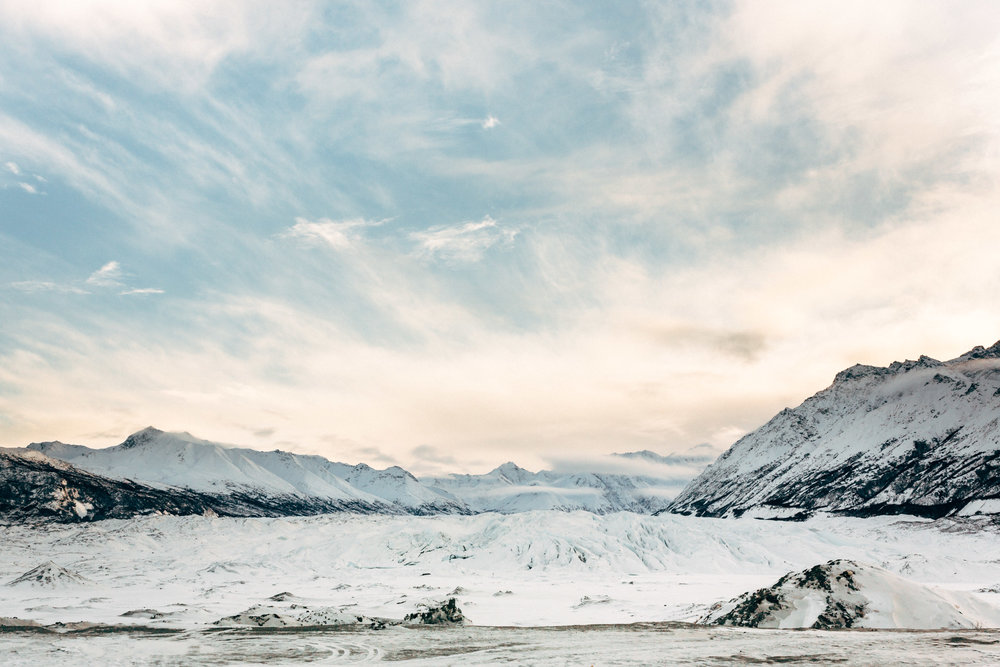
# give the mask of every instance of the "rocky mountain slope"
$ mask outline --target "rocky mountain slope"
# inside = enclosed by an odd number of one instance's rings
[[[832,385],[792,409],[785,409],[762,427],[740,439],[679,494],[670,507],[671,512],[715,517],[748,515],[792,519],[820,510],[859,515],[906,513],[930,517],[959,513],[1000,512],[1000,342],[989,348],[978,347],[946,363],[926,357],[882,367],[857,365],[838,373]]]

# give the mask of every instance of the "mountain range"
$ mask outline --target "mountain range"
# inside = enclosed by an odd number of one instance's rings
[[[908,514],[934,518],[954,514],[1000,514],[1000,342],[943,362],[925,356],[880,367],[857,364],[837,374],[832,384],[794,408],[784,410],[722,454],[706,444],[667,457],[648,451],[614,454],[589,464],[557,464],[557,470],[529,471],[509,462],[481,475],[459,474],[420,478],[395,465],[385,469],[333,462],[319,456],[229,446],[150,427],[134,433],[117,446],[101,449],[56,442],[31,443],[27,448],[0,449],[0,521],[38,520],[72,521],[118,518],[150,513],[255,516],[305,515],[344,511],[385,514],[467,514],[487,512],[514,513],[535,510],[582,510],[602,514],[620,511],[801,520],[818,511],[853,515]]]
[[[117,518],[149,513],[254,516],[308,515],[342,511],[387,514],[466,514],[492,511],[508,513],[540,509],[577,510],[605,513],[624,510],[649,513],[665,508],[681,486],[718,455],[718,451],[703,444],[681,455],[661,456],[649,451],[610,455],[624,469],[642,468],[643,474],[620,472],[531,472],[509,462],[483,475],[457,475],[420,479],[396,465],[379,471],[363,463],[355,465],[333,462],[320,456],[235,447],[200,439],[186,433],[168,433],[150,426],[129,436],[119,445],[101,449],[53,441],[0,450],[0,518],[10,521],[29,519],[72,521]]]

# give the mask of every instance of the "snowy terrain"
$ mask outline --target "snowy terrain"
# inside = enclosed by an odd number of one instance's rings
[[[744,437],[693,481],[675,500],[670,511],[707,516],[797,516],[821,509],[860,515],[906,513],[932,517],[953,514],[995,513],[1000,509],[1000,342],[987,349],[979,347],[947,363],[923,357],[916,361],[896,362],[885,368],[857,365],[839,373],[833,384],[793,409],[784,410],[762,427]]]
[[[968,593],[985,603],[995,604],[999,594],[982,591],[1000,584],[1000,531],[985,519],[902,520],[888,517],[864,519],[820,516],[804,523],[708,519],[683,516],[540,511],[508,515],[410,517],[342,514],[300,518],[248,519],[159,516],[68,525],[14,526],[0,529],[5,558],[0,563],[0,582],[11,582],[48,561],[70,573],[43,585],[3,584],[1,615],[45,623],[80,621],[198,629],[260,605],[280,614],[345,611],[362,616],[401,619],[423,603],[453,597],[471,624],[531,626],[697,620],[713,605],[768,585],[785,574],[839,558],[869,563],[919,584]]]
[[[522,628],[470,626],[447,628],[390,627],[382,630],[344,630],[314,629],[270,631],[242,629],[183,631],[136,629],[116,632],[106,628],[51,634],[34,631],[0,633],[5,665],[35,667],[39,665],[155,665],[186,667],[193,665],[272,665],[389,663],[431,667],[505,664],[562,667],[566,665],[717,665],[750,664],[835,665],[979,666],[1000,664],[1000,634],[988,631],[850,632],[763,630],[730,627],[648,623],[644,624],[569,626]]]

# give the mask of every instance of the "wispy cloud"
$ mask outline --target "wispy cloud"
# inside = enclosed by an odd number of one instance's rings
[[[480,221],[473,221],[451,226],[442,225],[431,227],[426,230],[410,233],[411,238],[417,242],[419,254],[432,258],[438,258],[452,262],[474,262],[479,260],[488,249],[494,246],[502,246],[511,245],[518,233],[518,229],[501,227],[491,216],[486,216]]]
[[[20,187],[25,191],[32,195],[39,194],[39,193],[35,186],[28,183],[23,182],[19,182],[18,185]]]
[[[496,116],[490,115],[481,121],[481,125],[483,129],[491,129],[496,127],[500,125],[500,121]]]
[[[317,243],[326,245],[335,249],[342,250],[349,248],[361,237],[361,231],[367,228],[379,226],[388,221],[384,220],[373,221],[360,218],[336,221],[326,218],[314,221],[299,217],[294,225],[283,232],[281,237],[300,239],[310,243]]]
[[[165,290],[157,288],[134,288],[119,292],[119,294],[124,296],[131,295],[165,294]]]
[[[4,165],[9,172],[15,175],[20,175],[21,171],[18,165],[15,162],[9,161]]]
[[[48,281],[32,280],[27,281],[18,281],[10,283],[10,287],[25,292],[58,292],[78,294],[87,294],[88,292],[76,286]]]
[[[122,284],[121,280],[123,276],[119,262],[115,261],[109,261],[100,268],[92,273],[86,280],[87,284],[102,287],[116,287]]]

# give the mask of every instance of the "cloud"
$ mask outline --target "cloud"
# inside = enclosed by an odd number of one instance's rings
[[[654,322],[636,324],[640,331],[655,341],[664,345],[675,347],[702,346],[710,350],[746,361],[755,361],[766,347],[767,342],[764,333],[757,331],[730,331],[689,324],[663,324]]]
[[[491,129],[497,127],[500,123],[499,119],[492,115],[488,115],[481,123],[482,129]]]
[[[19,182],[18,185],[24,190],[30,194],[34,195],[39,194],[37,189],[33,185],[23,182]]]
[[[8,171],[15,175],[20,175],[21,171],[18,165],[15,162],[9,161],[4,165]]]
[[[58,292],[78,294],[88,294],[87,291],[75,286],[47,281],[30,280],[28,281],[19,281],[10,283],[10,287],[25,292]]]
[[[358,462],[366,463],[375,467],[379,465],[385,465],[389,466],[398,464],[394,457],[375,447],[362,447],[354,450],[353,453],[359,458]]]
[[[280,235],[285,238],[294,238],[301,239],[309,243],[318,243],[327,245],[332,248],[342,250],[349,248],[361,238],[361,230],[368,228],[383,225],[387,220],[372,221],[360,218],[336,221],[325,218],[315,221],[310,221],[304,218],[297,217],[294,225]]]
[[[118,294],[123,295],[134,295],[157,294],[161,294],[165,293],[165,290],[157,288],[135,288],[122,291]]]
[[[225,1],[206,6],[196,3],[152,3],[139,7],[126,3],[86,0],[57,6],[39,5],[23,0],[14,0],[0,5],[0,18],[8,25],[7,36],[12,46],[40,42],[53,50],[78,54],[87,61],[109,67],[141,84],[159,89],[169,87],[189,93],[197,91],[220,63],[229,57],[262,47],[277,48],[289,34],[298,33],[310,20],[313,9],[307,2],[279,10],[269,2],[239,2]],[[122,58],[121,53],[129,53],[132,57]]]
[[[414,448],[410,451],[410,455],[423,463],[444,464],[454,465],[456,461],[455,457],[434,447],[427,445],[421,445]]]
[[[86,281],[89,284],[101,287],[115,287],[121,285],[122,272],[118,261],[110,261],[91,274]]]
[[[472,221],[452,226],[435,226],[419,232],[411,232],[410,237],[418,243],[418,253],[429,258],[439,258],[446,261],[462,263],[479,261],[488,249],[496,245],[510,245],[518,234],[518,230],[501,228],[489,215],[478,221]]]
[[[574,455],[573,454],[545,456],[549,469],[559,473],[603,473],[644,476],[658,479],[676,486],[682,486],[695,477],[701,470],[702,466],[694,466],[688,463],[665,463],[642,458],[630,458],[617,455],[587,454]]]

